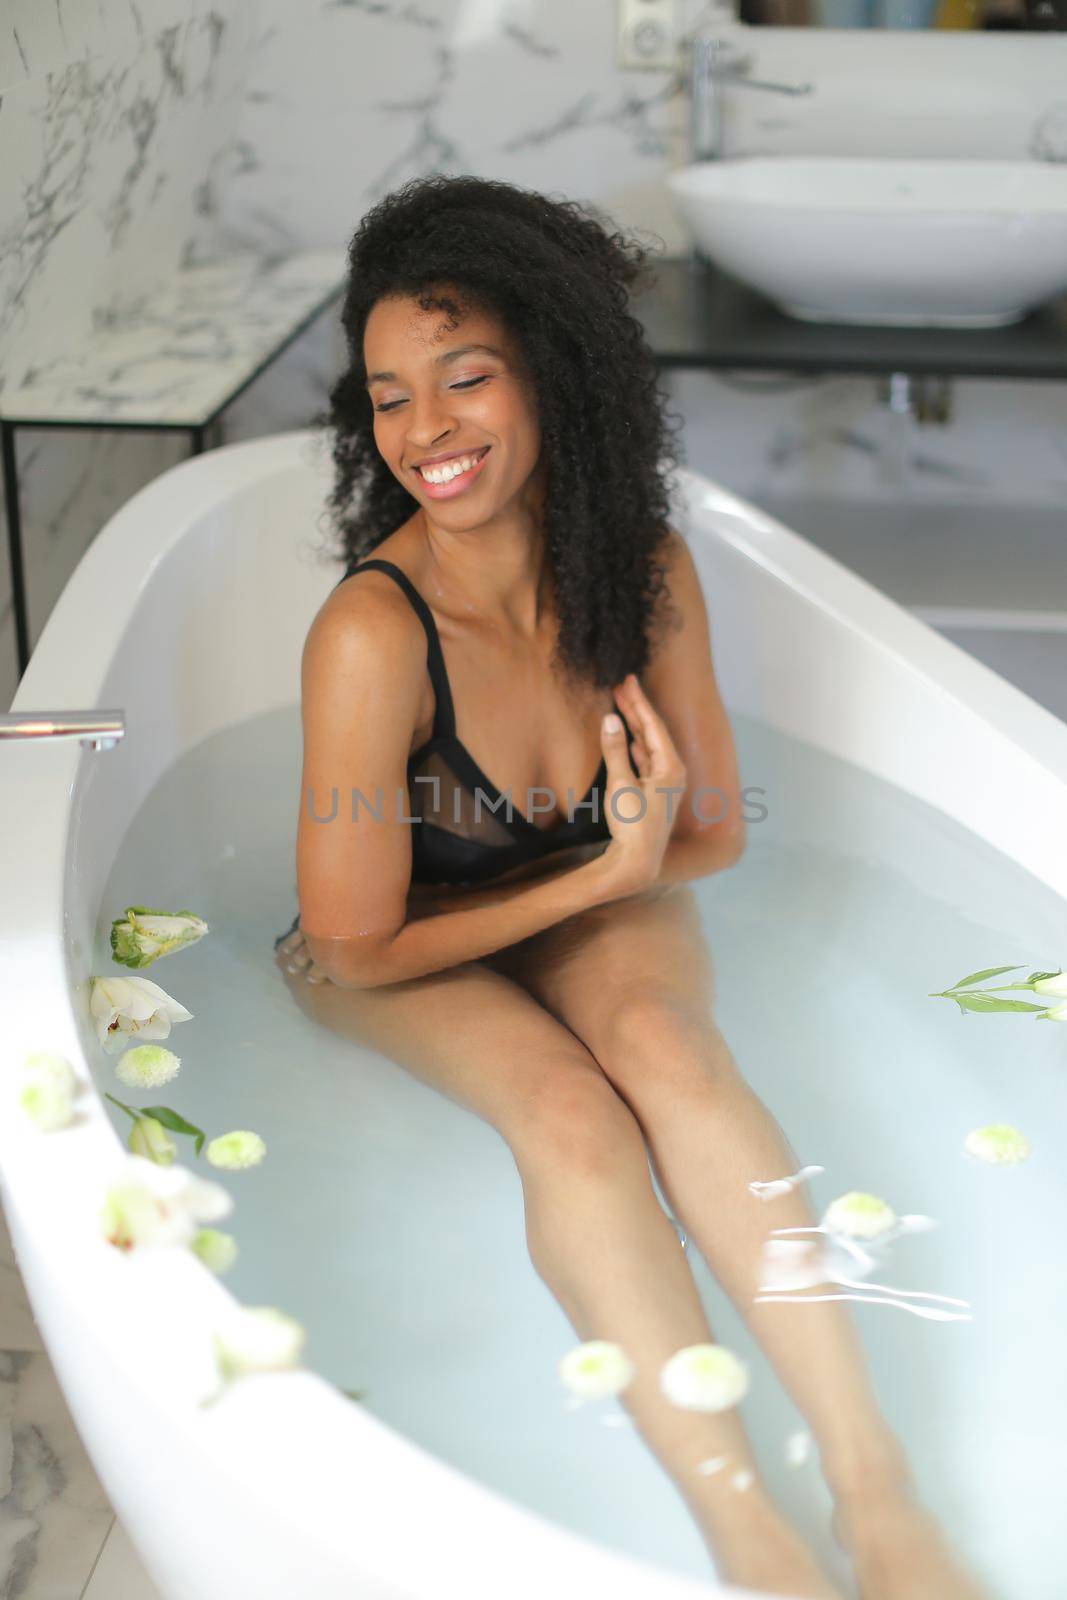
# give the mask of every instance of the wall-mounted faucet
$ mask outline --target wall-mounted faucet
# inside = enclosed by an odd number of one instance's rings
[[[691,42],[691,160],[695,162],[722,159],[722,94],[719,86],[723,81],[741,87],[796,96],[808,95],[815,91],[812,83],[789,84],[754,79],[747,76],[752,64],[752,57],[739,55],[731,40],[699,33]]]

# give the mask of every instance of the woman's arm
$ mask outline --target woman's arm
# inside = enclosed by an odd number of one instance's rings
[[[616,698],[629,722],[634,697],[643,694],[653,703],[686,770],[685,791],[676,797],[670,841],[661,864],[659,883],[700,877],[734,864],[743,852],[747,840],[737,755],[730,721],[721,696],[714,669],[709,622],[701,583],[689,546],[673,529],[665,546],[667,586],[675,622],[656,649],[640,680],[627,679]],[[637,740],[633,754],[640,771],[641,749]]]
[[[447,898],[452,909],[442,909],[439,901],[426,902],[433,910],[403,924],[393,935],[370,932],[365,938],[304,936],[314,963],[338,986],[349,988],[374,987],[436,972],[492,953],[590,907],[615,898],[622,892],[621,881],[603,854],[592,861],[524,883],[480,891],[461,892]]]

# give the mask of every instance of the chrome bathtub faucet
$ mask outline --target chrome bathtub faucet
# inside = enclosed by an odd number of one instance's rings
[[[97,751],[112,749],[125,735],[124,710],[94,710],[80,711],[64,709],[60,710],[24,711],[0,715],[0,740],[46,740],[50,742],[77,739],[86,747]]]

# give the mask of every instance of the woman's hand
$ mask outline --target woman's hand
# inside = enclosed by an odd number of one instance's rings
[[[603,863],[620,895],[647,889],[656,881],[686,781],[686,770],[664,722],[642,690],[635,675],[631,673],[613,692],[634,736],[632,754],[638,770],[635,776],[628,754],[624,727],[610,733],[602,729],[602,742],[607,768],[605,811],[611,839],[603,855]]]
[[[302,977],[312,984],[317,984],[329,981],[327,974],[317,967],[310,955],[302,929],[298,927],[281,941],[275,953],[275,964],[289,975]]]

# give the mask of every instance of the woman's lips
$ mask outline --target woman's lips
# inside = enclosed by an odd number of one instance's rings
[[[413,469],[420,481],[421,486],[425,493],[432,498],[439,499],[449,498],[462,493],[474,480],[480,472],[492,447],[485,447],[485,453],[468,470],[454,477],[446,483],[435,484],[427,480],[417,468]]]

